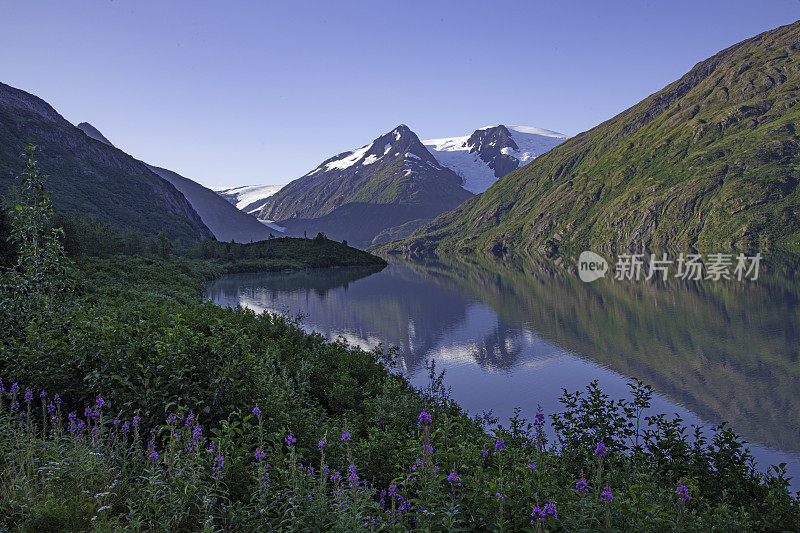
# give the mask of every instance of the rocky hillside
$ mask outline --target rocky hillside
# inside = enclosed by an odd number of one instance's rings
[[[280,233],[273,229],[268,228],[254,217],[240,211],[213,191],[197,183],[170,170],[146,164],[147,168],[163,179],[172,184],[187,199],[217,240],[228,242],[232,241],[242,243],[247,243],[267,239],[270,233]],[[109,146],[113,146],[110,141],[96,128],[85,121],[77,125],[85,134],[104,143]]]
[[[440,164],[407,126],[402,125],[361,148],[332,157],[304,176],[290,183],[268,199],[258,214],[259,218],[274,221],[294,234],[324,232],[332,239],[347,239],[351,244],[364,245],[372,243],[375,237],[390,230],[393,235],[405,236],[413,229],[468,199],[472,194],[461,187],[461,178],[452,171]]]
[[[135,228],[152,237],[164,229],[171,238],[187,241],[205,238],[211,238],[212,234],[186,199],[175,187],[155,174],[142,163],[121,151],[89,137],[66,120],[42,99],[23,91],[0,83],[0,192],[4,193],[20,183],[18,176],[22,166],[21,154],[25,146],[32,143],[40,147],[37,157],[42,171],[50,175],[45,184],[53,191],[52,200],[57,210],[96,217],[119,228]]]
[[[762,34],[735,45],[702,62],[677,81],[602,124],[567,141],[523,167],[505,176],[488,190],[416,231],[410,238],[386,250],[414,255],[445,251],[522,253],[585,248],[616,250],[647,246],[700,247],[723,246],[755,247],[800,240],[800,195],[797,169],[800,164],[800,21]]]

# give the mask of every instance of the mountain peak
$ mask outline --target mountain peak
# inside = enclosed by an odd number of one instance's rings
[[[422,142],[441,164],[455,171],[463,180],[463,187],[469,191],[477,194],[486,190],[497,180],[564,141],[568,136],[547,130],[528,126],[510,126],[500,125],[483,127],[476,130],[469,136],[433,139]]]
[[[88,122],[81,122],[76,126],[81,130],[88,136],[105,144],[112,147],[114,146],[100,131]]]

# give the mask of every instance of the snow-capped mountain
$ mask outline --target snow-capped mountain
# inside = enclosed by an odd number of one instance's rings
[[[267,198],[278,192],[286,184],[277,184],[273,185],[254,185],[220,189],[215,189],[217,193],[241,210],[251,214],[254,214],[261,210]]]
[[[407,126],[401,125],[365,146],[329,158],[307,174],[287,185],[267,199],[257,216],[261,219],[275,221],[293,234],[314,234],[321,230],[333,239],[345,239],[356,245],[368,245],[376,239],[382,240],[407,235],[417,227],[468,199],[472,194],[461,187],[461,178],[435,158]]]
[[[498,179],[551,149],[566,140],[568,136],[548,130],[527,126],[511,126],[500,125],[481,128],[467,136],[433,139],[421,141],[441,164],[452,170],[462,178],[462,187],[475,194],[485,191]]]

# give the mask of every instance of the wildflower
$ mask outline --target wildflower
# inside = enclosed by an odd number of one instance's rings
[[[258,406],[255,406],[252,411],[253,414],[257,416],[259,416],[261,415],[261,411]]]
[[[193,426],[195,422],[195,415],[190,413],[186,416],[185,423],[186,426]]]
[[[461,480],[460,476],[456,473],[455,472],[451,472],[448,476],[448,481],[452,487],[453,485],[457,486],[461,486]]]
[[[53,403],[57,405],[61,404],[61,399],[59,394],[55,394],[53,398]]]
[[[265,454],[263,450],[261,448],[257,448],[254,453],[254,456],[255,458],[260,460],[265,458]]]
[[[338,484],[341,480],[341,476],[340,472],[336,471],[335,471],[330,475],[330,480]]]
[[[292,447],[296,442],[296,438],[290,433],[285,437],[285,441],[287,445],[287,446]]]
[[[422,459],[418,458],[415,461],[414,465],[411,466],[412,471],[415,471],[422,468],[423,467],[423,463]]]
[[[20,389],[18,383],[14,382],[11,387],[10,391],[14,394],[18,393]]]
[[[359,478],[355,470],[355,466],[351,464],[348,468],[349,470],[348,482],[351,489],[356,489],[359,485]]]
[[[31,390],[27,390],[29,391],[26,391],[24,396],[25,402],[29,404],[32,402],[33,398],[33,394]]]
[[[13,400],[11,406],[12,413],[13,412],[19,411],[20,407],[18,402],[15,400]]]
[[[435,454],[431,445],[424,445],[423,448],[424,455],[428,455],[432,456]]]
[[[529,463],[527,466],[529,469],[534,470],[537,468],[537,465],[532,463]]]
[[[480,451],[482,452],[479,452],[479,456],[483,458],[485,458],[488,454],[488,452],[485,448]]]
[[[134,428],[138,429],[139,425],[140,425],[141,417],[137,415],[135,415],[132,420],[132,424]]]
[[[46,391],[42,390],[40,393],[39,397],[43,400],[47,395]]]
[[[344,442],[350,442],[351,440],[351,435],[349,431],[345,431],[342,435],[341,437],[341,441]]]
[[[113,425],[117,428],[121,422],[122,421],[118,418],[115,418],[113,421]]]
[[[605,486],[601,495],[600,501],[609,503],[613,501],[613,497],[612,492],[609,486]]]
[[[675,493],[679,496],[681,501],[684,502],[688,501],[692,498],[690,498],[688,488],[684,485],[678,485],[675,491]]]
[[[395,484],[390,484],[389,487],[388,492],[390,495],[396,493],[397,485]]]
[[[215,441],[210,441],[208,448],[208,451],[211,452],[216,452],[216,446],[214,442]]]
[[[167,418],[167,423],[170,425],[172,425],[176,423],[178,419],[178,416],[174,413],[170,413]]]
[[[439,466],[438,465],[434,465],[432,469],[432,471],[434,474],[438,472],[439,468]]]
[[[589,491],[587,482],[585,478],[581,478],[577,483],[575,488],[576,494],[580,495],[588,493]]]
[[[121,425],[120,430],[123,434],[127,434],[129,431],[129,423],[126,421]]]
[[[598,442],[596,449],[594,453],[596,456],[605,457],[607,454],[607,449],[604,443],[600,442],[599,444]]]
[[[505,442],[503,438],[501,437],[497,437],[495,445],[495,449],[496,451],[500,451],[504,449],[505,447]]]
[[[550,502],[546,504],[545,503],[544,510],[543,508],[545,515],[552,515],[553,517],[554,518],[558,519],[557,512],[557,508],[555,503],[554,502]]]
[[[103,397],[98,395],[98,396],[96,400],[95,408],[99,410],[100,408],[101,410],[105,403]]]
[[[147,457],[150,459],[157,460],[159,456],[158,452],[154,451],[156,450],[151,450]]]
[[[224,466],[225,460],[225,456],[219,455],[214,458],[214,464],[212,468],[212,478],[215,480],[222,480],[224,476],[222,470]]]
[[[544,425],[545,421],[545,416],[540,412],[535,415],[534,420],[534,425],[540,427]]]
[[[531,525],[535,525],[535,521],[538,520],[543,523],[546,519],[546,515],[543,509],[536,506],[532,509],[531,517],[534,518],[530,521]]]
[[[3,382],[2,378],[0,378],[0,393],[4,393],[5,391],[4,383]]]
[[[497,502],[500,502],[507,499],[507,495],[497,492],[499,493],[496,493]]]
[[[327,442],[328,441],[324,438],[318,442],[318,449],[323,449]]]
[[[419,415],[418,420],[418,424],[422,425],[423,424],[430,424],[432,421],[432,415],[423,410]]]

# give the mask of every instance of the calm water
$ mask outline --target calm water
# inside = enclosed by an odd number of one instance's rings
[[[545,266],[393,264],[381,271],[354,268],[299,272],[229,275],[209,285],[207,297],[222,306],[242,305],[255,310],[304,316],[305,326],[330,338],[341,337],[364,348],[398,346],[402,371],[418,386],[428,382],[425,360],[435,360],[456,400],[473,414],[490,410],[504,422],[517,406],[531,419],[539,404],[548,413],[560,410],[561,389],[578,390],[595,378],[612,397],[626,397],[628,379],[633,376],[653,386],[657,393],[651,412],[678,413],[688,423],[709,426],[726,419],[748,442],[761,467],[786,461],[795,489],[800,488],[800,296],[796,265],[766,263],[761,279],[755,282],[691,282],[657,283],[604,280],[585,285],[571,273]]]

